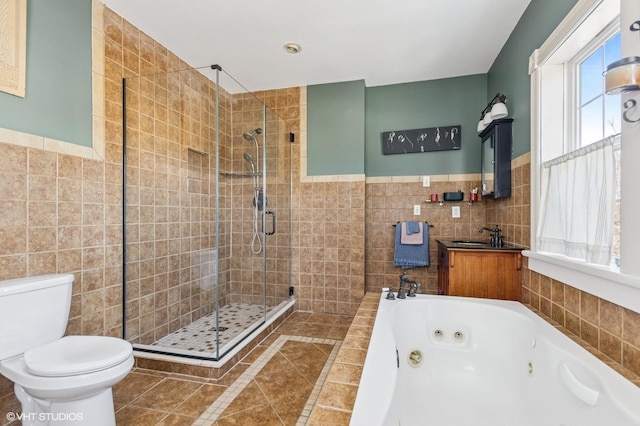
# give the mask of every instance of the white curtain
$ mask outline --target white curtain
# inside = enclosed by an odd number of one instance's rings
[[[610,264],[613,234],[616,182],[614,147],[615,137],[609,137],[543,164],[540,219],[536,236],[537,250],[555,253],[597,264],[606,265]]]

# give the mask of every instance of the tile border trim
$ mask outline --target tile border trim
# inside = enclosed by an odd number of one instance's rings
[[[193,424],[195,426],[211,426],[233,401],[257,375],[268,362],[280,349],[286,342],[291,341],[333,345],[333,349],[330,354],[313,388],[302,412],[297,422],[297,425],[305,425],[310,417],[313,408],[316,402],[323,384],[336,357],[341,344],[341,340],[316,338],[297,336],[282,335],[266,349],[236,381],[227,388],[200,416]]]

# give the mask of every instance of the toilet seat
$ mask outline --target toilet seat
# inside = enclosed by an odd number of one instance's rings
[[[60,339],[24,352],[24,363],[27,371],[34,375],[48,377],[59,377],[79,375],[104,370],[119,364],[128,359],[132,353],[132,347],[130,343],[122,339],[104,336],[65,336]]]

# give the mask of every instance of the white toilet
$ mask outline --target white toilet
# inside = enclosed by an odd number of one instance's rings
[[[15,393],[22,406],[21,418],[23,426],[47,425],[66,426],[74,425],[115,426],[115,417],[111,387],[124,378],[130,371],[134,362],[132,346],[129,342],[118,338],[99,336],[69,336],[63,337],[67,324],[71,301],[73,274],[54,274],[0,281],[0,374],[14,382]]]

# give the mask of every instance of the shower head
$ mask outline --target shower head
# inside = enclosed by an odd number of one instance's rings
[[[253,158],[250,154],[246,153],[244,153],[243,156],[244,159],[249,163],[251,167],[252,173],[256,174]]]
[[[255,145],[256,155],[256,160],[259,165],[260,161],[260,156],[258,142],[255,136],[261,134],[262,134],[262,129],[259,127],[250,132],[243,133],[243,137],[249,142],[253,141]],[[259,173],[259,169],[256,169],[253,162],[253,157],[250,162],[254,174]],[[249,161],[246,156],[252,157],[245,153],[245,160]]]
[[[243,136],[246,140],[251,141],[255,140],[255,136],[263,133],[261,128],[256,128],[251,132],[247,132],[243,133]]]

